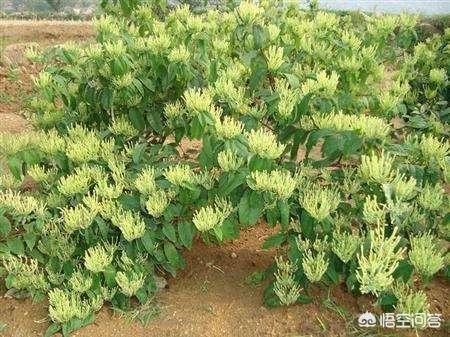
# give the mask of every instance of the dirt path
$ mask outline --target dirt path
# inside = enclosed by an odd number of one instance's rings
[[[368,297],[355,298],[346,292],[341,285],[328,289],[320,287],[313,290],[314,302],[307,305],[299,305],[286,308],[267,309],[263,306],[262,297],[264,285],[250,284],[246,281],[251,273],[263,270],[273,261],[274,252],[261,250],[261,244],[271,232],[263,224],[254,228],[243,231],[240,239],[218,246],[207,246],[198,240],[191,251],[186,252],[187,267],[174,279],[169,279],[167,288],[158,293],[157,306],[160,311],[145,327],[136,321],[130,322],[105,306],[97,316],[95,323],[76,332],[73,336],[86,337],[98,336],[103,337],[176,337],[180,336],[201,337],[319,336],[382,336],[395,331],[356,330],[354,322],[357,315],[367,310],[374,310]],[[24,102],[31,93],[30,77],[38,72],[38,68],[27,63],[19,63],[15,65],[0,65],[0,131],[25,132],[29,125],[22,115]],[[20,60],[20,54],[25,43],[34,42],[46,45],[72,39],[80,40],[92,36],[91,28],[87,24],[0,22],[0,40],[7,41],[6,51],[19,50],[16,60]],[[0,337],[22,337],[41,336],[48,325],[46,302],[34,304],[29,300],[18,300],[4,297],[5,289],[1,281],[0,301]],[[447,281],[436,279],[429,287],[427,292],[431,306],[431,312],[438,312],[449,318],[450,310]],[[438,331],[411,332],[394,332],[399,336],[448,336],[448,331],[442,329]],[[2,330],[1,323],[7,326]]]

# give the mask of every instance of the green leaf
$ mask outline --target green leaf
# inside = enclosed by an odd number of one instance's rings
[[[260,158],[259,156],[255,155],[251,158],[249,165],[250,170],[252,171],[259,170],[259,171],[266,170],[270,170],[273,165],[272,161],[266,158]]]
[[[172,243],[168,242],[164,243],[164,253],[167,259],[172,266],[176,268],[182,268],[185,266],[185,262],[183,258]]]
[[[278,208],[280,212],[280,223],[282,228],[285,229],[289,224],[289,212],[290,214],[289,206],[286,200],[280,200],[276,203],[278,204]]]
[[[333,264],[331,263],[330,263],[326,272],[326,275],[333,285],[334,284],[338,284],[340,280],[339,275],[335,269]]]
[[[304,304],[308,304],[312,302],[313,298],[311,296],[304,294],[300,294],[298,298],[297,297],[297,302]]]
[[[10,231],[11,229],[11,225],[9,220],[4,215],[0,215],[0,233],[1,233],[6,236]]]
[[[262,213],[264,208],[264,200],[262,196],[258,193],[253,191],[247,190],[242,197],[238,206],[239,221],[242,225],[246,226],[250,226],[256,224]]]
[[[100,100],[101,106],[105,109],[110,109],[112,105],[112,101],[113,95],[112,97],[112,92],[109,88],[105,88],[101,91],[100,96]]]
[[[138,130],[144,130],[145,126],[145,120],[142,111],[138,109],[130,109],[129,112],[129,116],[131,124]]]
[[[7,239],[7,243],[9,250],[13,253],[17,255],[23,255],[24,253],[24,245],[22,240],[20,237],[16,236],[17,237],[11,237]]]
[[[300,146],[301,143],[304,142],[305,139],[307,135],[308,135],[306,131],[298,129],[297,131],[296,129],[293,139],[292,146],[290,150],[290,158],[294,160],[297,158],[298,154],[298,150]]]
[[[253,41],[254,47],[255,49],[259,49],[263,46],[267,39],[267,35],[268,35],[266,31],[263,26],[258,25],[254,25],[253,28]]]
[[[35,234],[32,232],[28,232],[23,235],[23,238],[29,250],[32,250],[34,247],[36,243],[37,239],[36,234]]]
[[[237,188],[245,182],[245,178],[246,176],[245,172],[241,172],[239,173],[231,173],[223,174],[219,180],[218,189],[218,194],[221,196],[227,196]]]
[[[28,165],[32,165],[36,164],[40,162],[40,156],[38,151],[34,150],[26,150],[21,153],[21,156],[24,162]]]
[[[305,211],[303,211],[301,215],[300,224],[303,235],[310,239],[313,239],[314,235],[314,219]]]
[[[288,82],[292,89],[293,88],[298,88],[300,84],[299,78],[295,74],[291,74],[287,73],[283,75],[286,77],[286,78]]]
[[[264,291],[263,295],[263,299],[266,306],[270,307],[270,308],[279,306],[280,305],[280,301],[278,296],[275,294],[274,289],[274,284],[273,282],[269,284]]]
[[[217,227],[213,228],[214,233],[216,237],[219,242],[223,241],[223,236],[222,227]]]
[[[139,196],[135,195],[128,194],[124,195],[121,195],[118,200],[123,207],[124,209],[129,210],[136,211],[140,211],[141,209],[140,200]]]
[[[84,319],[75,318],[71,320],[67,323],[62,324],[62,332],[63,336],[70,336],[70,333],[81,328],[93,323],[94,321],[94,317],[95,317],[93,313],[91,313]]]
[[[153,111],[147,114],[147,119],[151,127],[154,131],[158,133],[162,133],[163,131],[163,124],[162,117],[161,119],[162,114],[156,111]]]
[[[22,160],[14,156],[9,158],[8,157],[7,163],[10,171],[15,178],[19,180],[21,179],[22,171]]]
[[[378,305],[380,305],[386,313],[387,312],[392,312],[396,303],[397,303],[397,299],[393,294],[389,293],[383,293],[381,294],[380,294],[377,300]]]
[[[279,222],[280,216],[279,210],[278,207],[274,207],[267,209],[265,213],[266,215],[266,220],[268,225],[272,227],[273,227]]]
[[[394,270],[393,276],[396,280],[401,278],[404,282],[408,282],[410,279],[413,273],[413,266],[407,261],[409,260],[401,260],[399,264],[395,271]]]
[[[214,166],[215,161],[215,157],[212,145],[211,138],[212,137],[206,136],[203,139],[202,145],[202,149],[198,157],[199,163],[202,168],[210,168]]]
[[[139,301],[140,304],[143,305],[148,302],[148,295],[144,288],[140,288],[136,293],[136,296]]]
[[[343,134],[343,145],[342,150],[343,154],[347,156],[349,155],[358,153],[358,152],[362,145],[362,141],[360,137],[356,134],[352,132],[347,132]]]
[[[156,246],[150,231],[146,231],[142,237],[141,236],[141,241],[145,249],[148,253],[152,254],[155,252]]]
[[[267,238],[265,242],[263,243],[262,247],[263,249],[267,249],[279,247],[286,241],[287,237],[288,236],[284,233],[277,233]]]
[[[200,139],[203,133],[203,126],[202,126],[198,117],[194,117],[196,118],[193,118],[190,124],[190,137],[196,139]]]
[[[104,278],[106,283],[109,287],[113,287],[116,286],[115,275],[116,277],[116,270],[114,266],[113,265],[109,265],[103,273]]]
[[[265,77],[267,73],[267,68],[265,64],[261,63],[259,66],[254,69],[250,77],[249,82],[249,86],[252,91],[256,90],[260,83]]]
[[[358,289],[358,281],[355,273],[353,273],[349,276],[347,277],[346,282],[347,289],[348,291],[353,293],[354,292]]]
[[[333,154],[337,152],[342,152],[343,146],[343,139],[339,136],[341,135],[335,134],[337,135],[332,135],[325,138],[322,149],[322,153],[324,157],[328,157]]]
[[[57,323],[52,323],[46,330],[44,334],[44,337],[50,337],[52,336],[61,330],[61,326]]]
[[[192,223],[188,222],[181,222],[179,223],[178,224],[178,233],[180,240],[180,241],[185,247],[189,249],[192,248],[193,239],[194,239],[196,231],[195,232],[195,227]]]
[[[171,241],[175,243],[177,242],[177,239],[175,229],[173,225],[169,223],[165,223],[163,226],[162,230],[164,235]]]
[[[237,223],[236,219],[232,217],[229,218],[224,220],[224,221],[221,227],[222,232],[223,236],[223,240],[232,239],[238,238],[239,234],[239,231],[236,225]]]

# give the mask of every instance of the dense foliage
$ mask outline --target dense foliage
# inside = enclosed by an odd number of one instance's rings
[[[418,44],[415,27],[417,18],[409,16],[343,16],[272,1],[246,2],[224,11],[210,9],[193,14],[186,5],[168,11],[162,0],[149,3],[131,1],[105,2],[109,15],[93,21],[98,33],[96,41],[82,46],[70,42],[41,55],[31,48],[26,54],[36,61],[45,61],[48,67],[34,80],[39,94],[32,105],[36,131],[19,135],[0,135],[0,150],[10,169],[1,176],[0,211],[0,248],[7,287],[40,298],[49,293],[51,332],[61,329],[65,333],[93,321],[93,315],[106,301],[119,308],[128,309],[132,296],[144,304],[156,290],[155,275],[175,272],[186,265],[179,251],[192,248],[195,236],[214,244],[238,236],[240,229],[263,221],[279,230],[263,244],[265,248],[278,247],[280,255],[265,274],[272,280],[264,295],[267,305],[287,305],[310,300],[308,293],[313,283],[333,284],[344,280],[350,292],[376,295],[379,304],[414,313],[428,311],[425,293],[414,290],[448,265],[442,243],[449,238],[449,198],[450,162],[448,88],[450,30]],[[201,139],[201,148],[191,156],[183,152],[187,139]],[[35,184],[23,184],[30,176]]]

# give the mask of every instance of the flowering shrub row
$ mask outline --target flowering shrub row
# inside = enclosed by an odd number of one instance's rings
[[[358,23],[353,18],[264,0],[259,5],[245,1],[229,11],[208,10],[194,15],[185,5],[169,11],[154,4],[120,1],[129,7],[109,5],[109,12],[126,14],[105,16],[93,22],[98,32],[96,41],[82,46],[70,42],[39,55],[33,48],[27,51],[28,58],[48,63],[46,69],[34,80],[39,96],[31,103],[36,131],[13,137],[4,133],[0,138],[0,150],[10,169],[1,177],[0,212],[0,249],[8,288],[27,292],[39,299],[48,292],[52,324],[49,333],[62,329],[65,334],[92,321],[93,315],[106,301],[121,309],[129,308],[131,296],[143,303],[156,291],[156,274],[174,273],[185,265],[180,249],[191,248],[196,235],[213,244],[237,237],[241,228],[263,221],[280,230],[264,243],[264,247],[279,247],[279,256],[265,274],[272,280],[264,295],[267,305],[286,305],[310,300],[309,289],[316,282],[330,284],[345,281],[350,292],[376,295],[380,305],[391,305],[414,313],[428,310],[425,293],[413,290],[417,279],[425,283],[448,264],[439,240],[448,240],[449,198],[444,189],[450,178],[450,145],[448,141],[448,62],[450,31],[417,45],[414,18],[406,15],[369,17]],[[193,159],[180,155],[178,144],[185,139],[201,139],[201,148]],[[24,191],[23,178],[29,175],[37,185]]]

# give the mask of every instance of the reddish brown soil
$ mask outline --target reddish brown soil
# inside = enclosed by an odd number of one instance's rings
[[[24,117],[23,104],[32,92],[31,87],[31,78],[40,71],[40,67],[29,63],[23,55],[23,51],[33,43],[39,43],[40,47],[61,43],[68,40],[85,40],[90,38],[93,34],[91,26],[83,22],[34,21],[0,21],[0,131],[18,132],[29,126]]]
[[[261,250],[261,244],[273,231],[262,225],[243,231],[239,239],[220,246],[208,246],[198,240],[191,251],[185,253],[187,267],[175,278],[169,278],[167,288],[158,293],[157,304],[162,311],[145,327],[135,321],[131,322],[106,307],[97,315],[95,323],[72,334],[81,337],[165,337],[174,336],[205,337],[324,336],[449,336],[449,331],[442,329],[435,331],[427,331],[358,330],[355,326],[355,317],[365,311],[378,311],[371,305],[372,299],[365,297],[355,298],[345,291],[343,286],[328,288],[319,286],[312,290],[314,297],[313,303],[273,309],[264,308],[262,297],[264,285],[252,285],[245,281],[252,272],[264,270],[273,260],[274,252]],[[0,337],[22,337],[41,336],[48,325],[46,302],[33,304],[29,299],[20,300],[4,297],[5,290],[2,283],[0,287]],[[24,98],[31,93],[30,76],[39,70],[26,62],[20,68],[19,79],[11,80],[4,65],[0,66],[0,93],[6,91],[13,101],[5,102],[0,101],[0,131],[19,132],[27,130],[26,120],[19,115],[23,109]],[[52,24],[33,23],[17,25],[0,22],[0,38],[5,37],[11,43],[36,41],[44,45],[71,39],[84,39],[92,34],[88,25],[68,26],[62,23]],[[450,316],[449,287],[448,282],[438,278],[426,289],[432,312],[442,313],[445,319]],[[327,304],[331,301],[339,305],[333,311]],[[182,151],[186,152],[189,145],[183,144]],[[7,326],[1,331],[2,322]]]

